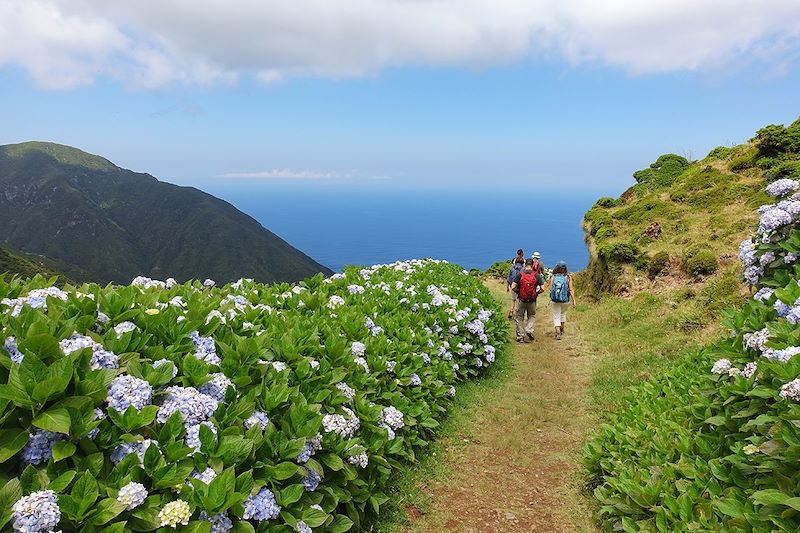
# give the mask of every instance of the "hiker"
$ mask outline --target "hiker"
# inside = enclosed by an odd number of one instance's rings
[[[530,258],[525,260],[524,268],[517,274],[512,283],[511,290],[517,294],[517,300],[515,313],[516,335],[517,342],[534,341],[534,325],[536,310],[537,297],[543,290],[544,280],[540,272],[534,270],[534,260]]]
[[[507,292],[511,292],[511,306],[508,315],[508,319],[512,319],[515,309],[517,297],[516,293],[510,290],[512,284],[516,276],[522,269],[525,260],[524,257],[524,251],[520,248],[517,252],[517,256],[511,261],[511,265],[507,279]]]
[[[572,307],[576,306],[573,280],[564,261],[559,261],[553,270],[548,283],[548,288],[550,292],[551,303],[556,340],[561,340],[564,330],[568,305],[571,301]]]
[[[537,251],[532,254],[532,258],[534,262],[533,266],[534,270],[540,273],[544,270],[543,265],[541,261],[541,256],[540,252]]]

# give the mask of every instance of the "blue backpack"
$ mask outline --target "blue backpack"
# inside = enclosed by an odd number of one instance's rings
[[[554,277],[550,295],[552,301],[559,303],[566,303],[570,301],[569,287],[569,283],[566,275],[562,274],[556,274]]]

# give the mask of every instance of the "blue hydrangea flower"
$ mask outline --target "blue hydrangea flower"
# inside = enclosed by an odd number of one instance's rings
[[[114,378],[109,387],[107,400],[109,407],[121,412],[124,412],[129,406],[133,406],[135,409],[140,410],[145,406],[150,404],[152,399],[152,388],[148,382],[139,378],[127,375],[122,375]]]
[[[185,388],[174,386],[166,389],[167,395],[157,413],[157,421],[163,423],[176,411],[181,413],[186,426],[198,424],[206,420],[212,416],[216,410],[219,402],[213,397],[200,393],[197,389],[190,387]]]
[[[222,373],[214,373],[211,380],[205,383],[199,388],[199,392],[212,397],[219,401],[223,401],[228,387],[234,387],[232,381]]]
[[[298,521],[295,528],[298,533],[313,533],[313,531],[311,527],[307,525],[304,521],[300,520],[301,521]]]
[[[126,321],[117,325],[113,328],[118,339],[126,333],[134,331],[139,328],[133,323],[128,321]]]
[[[255,410],[251,416],[244,420],[244,426],[249,429],[259,424],[262,430],[266,429],[266,428],[269,423],[269,419],[265,412]]]
[[[321,480],[321,475],[314,470],[309,469],[306,475],[303,479],[302,482],[305,488],[305,490],[310,492],[315,491],[318,487]]]
[[[401,429],[404,425],[404,416],[401,411],[392,406],[390,406],[383,409],[380,416],[379,424],[387,426],[394,430]]]
[[[119,368],[118,357],[113,352],[102,349],[98,349],[93,351],[92,357],[90,363],[91,368],[95,370],[100,369],[114,369]]]
[[[216,348],[213,338],[200,336],[198,331],[193,331],[189,336],[196,348],[195,357],[212,365],[218,365],[221,361],[216,352]]]
[[[275,496],[268,488],[264,487],[256,495],[252,495],[245,500],[243,504],[244,509],[243,518],[246,520],[256,520],[261,521],[270,520],[278,518],[281,508],[276,502]]]
[[[366,344],[356,341],[352,342],[351,350],[352,354],[356,357],[364,357],[366,350]]]
[[[200,451],[201,444],[199,434],[201,425],[206,425],[216,436],[217,432],[216,427],[208,421],[198,424],[187,426],[185,441],[187,445],[196,451]]]
[[[35,492],[18,500],[12,507],[12,523],[14,530],[27,533],[46,532],[51,532],[60,521],[61,513],[55,492],[50,490]]]
[[[369,456],[365,451],[355,455],[350,456],[347,460],[349,464],[363,468],[367,468],[369,461]]]
[[[766,187],[766,192],[772,196],[779,197],[797,191],[800,187],[800,182],[788,178],[784,178],[775,181]]]
[[[776,206],[764,206],[764,208],[759,210],[760,212],[760,222],[758,231],[763,235],[768,234],[779,228],[792,223],[793,219],[792,215],[788,212]]]
[[[323,428],[325,432],[333,432],[344,438],[351,438],[360,427],[360,421],[353,411],[346,407],[341,408],[347,413],[348,417],[338,414],[327,414],[323,416]]]
[[[158,442],[150,439],[144,439],[143,441],[131,442],[124,442],[113,449],[110,458],[116,465],[131,453],[136,453],[138,456],[140,464],[143,464],[144,456],[149,446],[153,445],[158,446]]]
[[[410,385],[415,386],[420,386],[422,382],[421,379],[418,374],[414,373],[413,372],[410,376]]]
[[[791,307],[783,302],[779,300],[774,303],[773,307],[776,311],[778,316],[782,318],[786,317],[789,313],[791,311]]]
[[[772,289],[766,287],[759,290],[753,297],[756,300],[764,302],[768,301],[772,296],[774,292]]]
[[[199,514],[199,520],[209,521],[211,524],[211,528],[210,533],[226,533],[233,529],[233,522],[228,516],[226,512],[210,516],[204,511]]]
[[[217,477],[217,473],[214,469],[209,467],[202,472],[194,471],[190,476],[201,481],[207,485]]]
[[[24,355],[18,350],[18,346],[16,338],[14,336],[10,336],[5,339],[3,347],[7,351],[9,356],[14,363],[18,364],[22,362]]]
[[[303,463],[307,462],[316,452],[322,450],[322,434],[317,434],[313,439],[307,439],[303,449],[298,456],[297,459],[298,462]]]
[[[41,429],[36,429],[29,435],[29,439],[22,451],[22,461],[28,464],[35,465],[48,461],[52,456],[52,445],[64,439],[65,435]]]

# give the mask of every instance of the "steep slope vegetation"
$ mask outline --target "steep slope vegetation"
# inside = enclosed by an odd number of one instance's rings
[[[0,276],[10,277],[15,275],[21,277],[30,278],[40,274],[46,277],[62,276],[58,271],[41,259],[23,256],[3,247],[0,247]]]
[[[79,280],[90,278],[95,281],[127,282],[138,275],[184,279],[209,277],[222,282],[249,276],[260,281],[295,281],[328,270],[269,231],[230,204],[196,189],[164,183],[149,175],[122,169],[105,159],[70,147],[50,143],[31,142],[0,147],[0,210],[14,215],[0,217],[0,243],[27,253],[41,254],[62,262],[66,273]]]
[[[606,531],[797,531],[800,526],[800,470],[797,465],[800,436],[798,430],[800,391],[800,294],[798,258],[800,249],[800,125],[799,120],[788,127],[774,125],[761,129],[748,145],[717,149],[697,165],[669,157],[678,168],[668,177],[655,168],[619,201],[603,199],[586,220],[595,248],[594,270],[586,286],[631,294],[638,289],[635,280],[650,271],[654,281],[649,292],[639,292],[631,301],[657,301],[659,293],[668,294],[667,278],[708,286],[721,280],[715,264],[730,272],[744,272],[746,283],[759,291],[736,311],[727,312],[725,339],[704,350],[694,351],[669,364],[654,365],[647,369],[652,378],[632,389],[587,449],[586,458]],[[616,296],[604,296],[606,325],[614,327],[612,307],[625,299]],[[658,221],[663,229],[658,239],[639,238],[636,233]],[[649,266],[660,251],[670,257],[668,274]],[[649,214],[636,221],[618,214],[636,204]],[[616,367],[621,374],[642,369],[634,359],[622,355],[629,368]],[[739,247],[742,220],[748,234],[758,225],[756,234]],[[646,342],[660,344],[661,330],[649,330]],[[629,257],[608,253],[628,245]],[[667,317],[674,309],[664,305],[658,310]],[[636,323],[640,318],[632,313],[627,320]],[[743,266],[734,261],[738,249]]]
[[[757,147],[751,143],[731,148],[719,147],[702,160],[692,163],[675,154],[662,155],[650,168],[635,172],[637,182],[618,199],[601,198],[587,214],[585,220],[592,257],[588,270],[590,287],[599,292],[630,293],[646,289],[674,286],[676,281],[698,280],[735,266],[733,250],[756,221],[755,208],[767,201],[763,188],[770,176],[756,160]]]

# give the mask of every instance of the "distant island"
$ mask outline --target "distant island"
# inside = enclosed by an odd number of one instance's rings
[[[319,273],[330,274],[330,270],[298,250],[228,203],[193,187],[184,187],[162,182],[150,175],[120,168],[106,159],[68,146],[45,142],[28,142],[0,146],[0,212],[0,245],[10,248],[3,253],[36,260],[24,264],[28,276],[32,265],[41,265],[45,274],[56,270],[77,281],[86,281],[126,283],[138,275],[183,280],[211,278],[223,283],[245,277],[265,282],[296,281]]]

